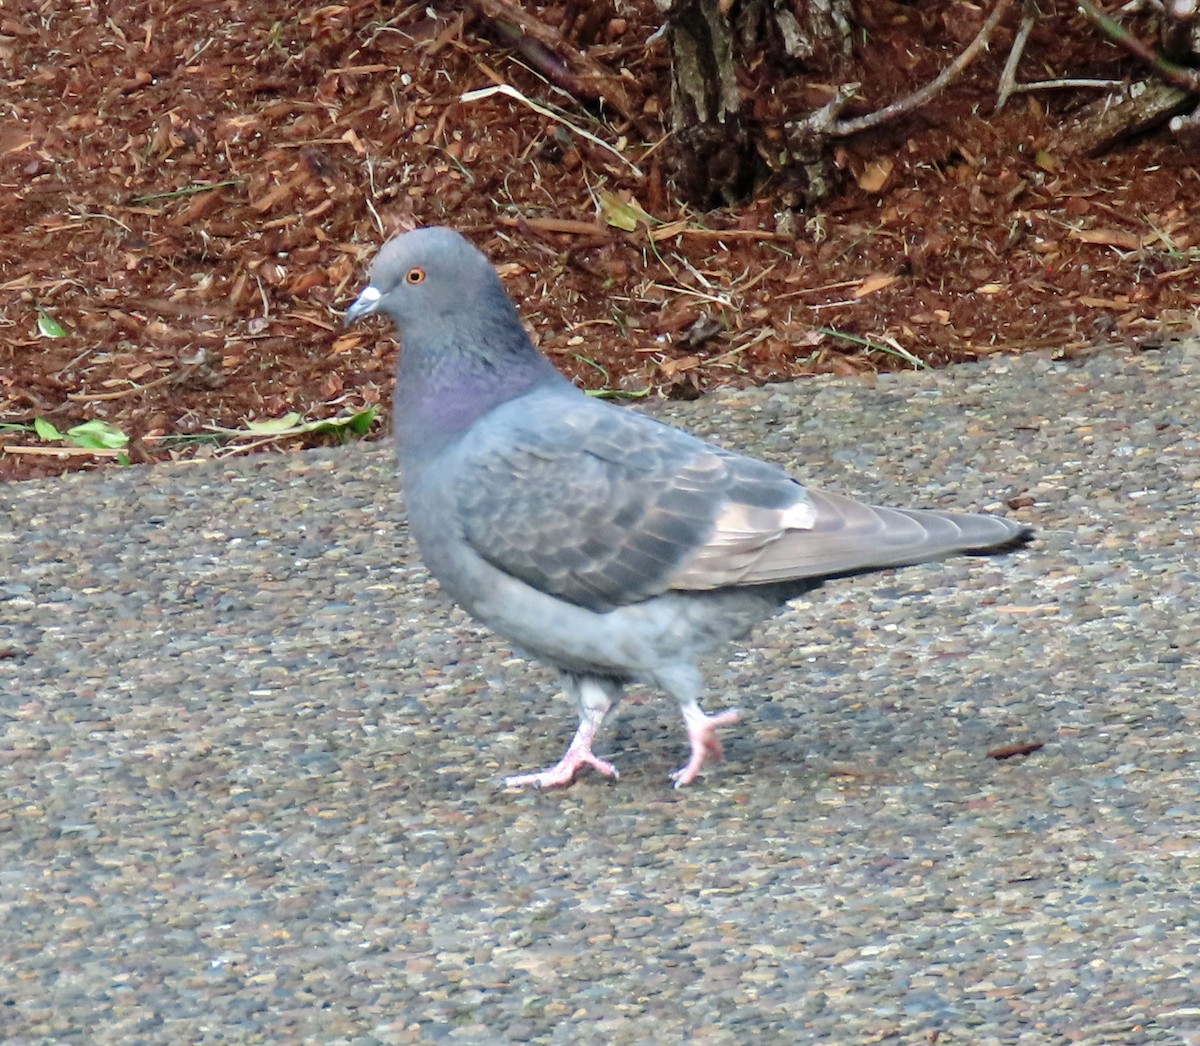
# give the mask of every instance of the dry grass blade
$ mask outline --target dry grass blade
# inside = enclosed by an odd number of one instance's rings
[[[539,114],[560,124],[579,136],[610,153],[623,163],[639,178],[643,177],[642,171],[613,146],[569,120],[549,107],[530,99],[509,84],[503,83],[489,87],[467,92],[460,96],[459,102],[470,103],[500,94],[512,98]]]

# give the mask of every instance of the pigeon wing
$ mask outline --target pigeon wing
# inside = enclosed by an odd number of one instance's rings
[[[838,494],[805,488],[777,467],[723,450],[646,417],[571,395],[567,410],[561,393],[515,401],[493,414],[466,450],[456,496],[468,541],[487,561],[530,585],[597,612],[646,599],[670,589],[700,591],[727,587],[825,579],[938,559],[956,553],[1003,551],[1028,541],[1030,529],[1005,517],[872,506]]]
[[[652,597],[673,587],[686,563],[690,565],[682,588],[711,588],[724,583],[712,568],[727,555],[745,555],[784,530],[812,519],[803,488],[776,467],[728,453],[644,416],[573,395],[552,394],[527,396],[491,414],[464,443],[456,472],[456,500],[467,541],[486,561],[536,588],[598,612]]]

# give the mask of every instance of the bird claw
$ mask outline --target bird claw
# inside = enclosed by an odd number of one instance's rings
[[[739,712],[733,708],[709,717],[697,708],[692,712],[685,710],[684,714],[691,750],[691,756],[687,764],[670,775],[676,789],[691,783],[698,776],[706,758],[710,757],[715,761],[720,761],[724,754],[723,746],[717,734],[717,728],[735,723],[739,720]]]
[[[557,764],[545,770],[523,775],[512,776],[505,779],[505,786],[509,788],[520,788],[531,786],[541,789],[567,786],[571,784],[580,769],[589,766],[604,776],[619,779],[619,773],[613,764],[596,756],[589,750],[576,750],[572,747]]]

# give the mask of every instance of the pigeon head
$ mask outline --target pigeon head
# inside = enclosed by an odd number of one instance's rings
[[[392,319],[402,336],[416,329],[446,324],[465,310],[477,309],[492,312],[499,302],[508,304],[507,296],[495,271],[484,255],[457,233],[447,228],[428,227],[402,234],[385,243],[372,265],[369,283],[346,312],[346,322],[351,323],[371,314],[384,313]]]
[[[415,455],[444,445],[497,406],[545,384],[566,382],[532,344],[496,271],[486,257],[459,234],[447,228],[428,227],[401,234],[383,245],[372,266],[369,283],[346,312],[347,323],[380,312],[394,321],[402,343],[394,404],[396,430],[407,452]]]

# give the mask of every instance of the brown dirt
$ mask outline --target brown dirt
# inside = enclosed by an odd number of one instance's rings
[[[993,116],[997,77],[1014,38],[1009,24],[965,76],[912,118],[842,145],[843,187],[819,212],[788,217],[768,185],[737,211],[695,213],[673,199],[660,162],[668,68],[664,43],[645,43],[657,24],[653,2],[622,3],[609,20],[588,19],[586,53],[625,76],[638,124],[596,117],[541,81],[452,4],[342,4],[262,0],[6,1],[0,16],[0,71],[6,79],[0,150],[0,476],[22,478],[112,463],[114,456],[58,452],[25,427],[42,417],[61,430],[97,417],[127,432],[132,462],[244,452],[251,445],[287,448],[331,437],[213,439],[210,426],[233,428],[295,412],[314,420],[382,408],[372,434],[383,433],[395,345],[382,326],[343,332],[339,312],[357,292],[370,257],[387,234],[419,224],[450,224],[467,233],[496,260],[543,349],[588,388],[675,395],[821,373],[860,374],[1041,347],[1068,353],[1100,340],[1158,338],[1164,328],[1190,325],[1200,302],[1200,178],[1194,157],[1160,133],[1094,160],[1055,153],[1055,129],[1097,92],[1049,91],[1019,95]],[[869,112],[926,83],[965,46],[984,14],[972,4],[934,0],[920,4],[871,3],[868,38],[854,57],[811,70],[813,82],[863,81],[859,112]],[[1036,30],[1021,67],[1027,78],[1141,75],[1129,57],[1101,40],[1062,4]],[[509,84],[620,150],[620,157],[504,94],[462,103],[463,91]],[[596,217],[602,193],[632,198],[656,220],[627,234]],[[766,121],[774,114],[759,72],[744,85]],[[563,24],[564,6],[524,4],[548,26]],[[39,316],[52,317],[68,336],[39,334]]]

